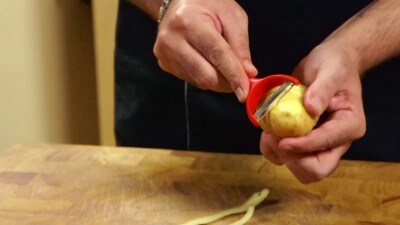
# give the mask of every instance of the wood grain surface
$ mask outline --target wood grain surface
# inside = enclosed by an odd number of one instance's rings
[[[315,184],[303,185],[298,182],[285,167],[278,167],[268,163],[262,156],[206,153],[136,148],[116,148],[84,146],[36,144],[37,145],[16,145],[0,156],[0,224],[38,224],[42,225],[109,224],[169,225],[182,223],[188,220],[242,204],[251,194],[266,187],[272,191],[269,197],[256,208],[255,214],[248,224],[294,225],[333,224],[355,224],[366,225],[389,224],[400,224],[400,164],[346,161],[342,161],[338,169],[330,178]],[[228,224],[238,219],[241,215],[234,215],[212,225]]]

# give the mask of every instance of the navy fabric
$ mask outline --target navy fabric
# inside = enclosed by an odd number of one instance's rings
[[[187,104],[185,104],[185,86],[184,82],[162,71],[159,67],[152,51],[157,29],[156,23],[147,15],[126,1],[120,1],[117,28],[115,59],[115,98],[116,102],[115,129],[117,144],[121,146],[132,146],[242,153],[259,154],[260,128],[252,126],[247,117],[244,104],[238,102],[233,94],[224,94],[200,90],[190,85],[187,88]],[[290,0],[282,1],[244,0],[239,2],[247,12],[249,16],[250,44],[253,61],[262,76],[269,74],[284,73],[289,74],[301,59],[305,56],[328,35],[350,17],[367,5],[370,1],[349,1],[345,0],[327,1],[312,1]],[[369,72],[363,82],[363,94],[368,127],[366,136],[352,145],[351,150],[343,157],[353,159],[388,161],[400,161],[400,121],[396,115],[400,115],[400,101],[395,100],[399,95],[396,87],[400,80],[400,59],[396,58],[383,64]]]
[[[117,145],[122,146],[135,146],[159,148],[165,148],[182,149],[186,148],[186,126],[183,82],[161,71],[158,66],[157,61],[153,54],[152,49],[156,33],[156,26],[154,22],[139,10],[135,8],[129,3],[122,1],[119,8],[115,55],[115,131],[116,135]]]

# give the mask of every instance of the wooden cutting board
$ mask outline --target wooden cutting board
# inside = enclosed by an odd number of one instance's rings
[[[356,224],[365,225],[388,224],[400,224],[400,164],[342,161],[338,169],[330,178],[315,184],[303,185],[298,182],[285,167],[278,167],[268,163],[262,156],[207,153],[136,148],[117,148],[82,146],[38,144],[36,145],[16,145],[0,156],[0,224],[38,224],[42,225],[111,224],[169,225],[182,223],[188,220],[242,204],[253,193],[267,187],[271,192],[269,197],[257,207],[254,215],[248,224],[304,225],[323,224]],[[212,224],[228,224],[240,218],[240,214]]]

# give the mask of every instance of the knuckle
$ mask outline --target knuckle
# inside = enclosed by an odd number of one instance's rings
[[[361,138],[365,135],[366,131],[366,125],[364,124],[360,126],[359,127],[355,133],[355,138],[356,140]]]
[[[157,59],[160,59],[162,56],[162,54],[158,45],[156,43],[153,48],[153,53]]]
[[[267,147],[261,147],[260,150],[263,156],[269,161],[276,165],[280,166],[284,165],[284,162],[280,159],[278,155],[276,155],[274,151],[271,149]]]
[[[319,168],[315,165],[311,167],[307,167],[300,165],[298,166],[300,167],[295,170],[297,171],[293,171],[299,181],[305,184],[322,181],[325,178],[329,176],[331,172],[328,167],[319,166]]]
[[[185,69],[185,73],[189,75],[193,80],[197,82],[198,77],[203,75],[198,75],[204,73],[199,71],[203,71],[203,69],[200,64],[193,60],[188,58],[181,60],[181,66]],[[205,72],[204,74],[206,74]]]
[[[198,88],[200,88],[206,90],[210,89],[214,90],[218,88],[218,78],[216,72],[209,68],[205,67],[201,64],[196,61],[192,59],[187,58],[182,60],[182,65],[184,69],[186,75],[192,79]]]
[[[329,148],[333,147],[338,144],[336,143],[335,139],[329,137],[325,139],[326,140],[321,143],[323,143],[321,147],[321,150],[325,150]],[[342,138],[340,137],[337,139],[341,140]]]
[[[296,178],[303,184],[309,184],[313,182],[313,181],[307,178],[299,177]]]
[[[229,71],[225,73],[225,76],[230,85],[232,89],[233,90],[237,90],[235,89],[241,86],[241,82],[239,78],[237,77],[235,76],[237,76],[235,71]]]
[[[161,69],[165,71],[168,71],[168,67],[163,61],[159,60],[158,59],[158,64]]]
[[[352,137],[351,141],[357,140],[361,138],[365,135],[367,127],[366,122],[365,116],[363,116],[363,120],[362,118],[361,122],[358,120],[353,121]]]
[[[295,167],[293,167],[293,163],[289,163],[291,164],[287,164],[287,166],[291,171],[293,175],[297,178],[297,180],[304,184],[309,184],[313,182],[316,182],[316,178],[308,173],[308,172],[301,170]]]
[[[227,49],[223,47],[218,47],[210,50],[209,57],[208,57],[210,61],[214,66],[218,68],[222,67],[225,60],[226,56]]]
[[[336,65],[336,70],[334,76],[331,76],[329,82],[333,82],[329,84],[336,84],[335,88],[340,88],[340,85],[348,78],[350,73],[349,72],[347,68],[342,65],[338,65],[337,67]]]
[[[313,182],[317,182],[321,181],[327,177],[328,177],[330,173],[329,172],[324,170],[319,170],[321,171],[317,171],[313,174],[312,179]]]
[[[171,49],[171,44],[172,46],[168,33],[166,32],[159,32],[159,35],[158,33],[157,38],[153,48],[153,52],[156,57],[159,58],[163,57],[163,51],[165,51],[165,49]]]
[[[169,46],[170,44],[170,42],[169,33],[165,31],[161,31],[157,34],[156,45],[160,47]]]
[[[232,48],[239,50],[242,54],[243,56],[244,54],[249,61],[250,59],[250,52],[249,45],[248,34],[246,33],[240,33],[242,34],[238,34],[238,40],[233,46],[232,44]]]
[[[188,30],[192,27],[191,16],[191,9],[188,7],[182,7],[178,9],[173,16],[170,22],[170,26],[173,28],[180,30]]]
[[[314,169],[311,173],[311,177],[313,182],[317,182],[321,181],[329,176],[334,170],[337,167],[338,163],[337,161],[336,164],[333,165],[333,167],[327,166],[321,166],[317,168]]]
[[[239,7],[238,10],[235,10],[234,15],[238,20],[246,23],[248,22],[248,16],[246,12],[243,8]]]
[[[319,182],[321,181],[329,175],[330,174],[325,174],[324,172],[318,171],[313,171],[306,175],[306,176],[302,178],[301,182],[305,184],[309,184],[315,182]]]
[[[201,75],[203,76],[198,76],[195,80],[199,87],[206,90],[209,89],[214,89],[217,85],[216,79],[214,77],[206,75]]]

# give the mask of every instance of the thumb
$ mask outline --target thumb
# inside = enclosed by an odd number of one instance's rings
[[[334,71],[325,70],[318,71],[316,75],[314,80],[305,93],[303,101],[306,108],[309,113],[313,116],[319,116],[325,111],[334,95],[339,91],[339,81],[334,79],[335,75]]]

